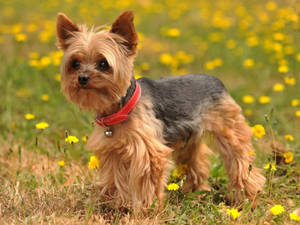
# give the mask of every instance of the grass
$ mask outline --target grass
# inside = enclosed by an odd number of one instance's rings
[[[162,1],[84,1],[64,0],[38,1],[34,0],[22,1],[13,0],[0,2],[0,91],[0,224],[298,224],[289,218],[289,214],[300,207],[300,129],[300,117],[295,114],[300,110],[299,103],[291,105],[293,99],[299,100],[300,64],[299,31],[300,27],[299,8],[298,1],[227,1],[223,0],[183,1],[174,0]],[[207,73],[219,77],[237,102],[241,105],[250,125],[262,124],[267,132],[261,139],[253,137],[256,157],[255,165],[262,168],[268,163],[275,163],[276,171],[263,170],[268,181],[259,197],[256,209],[250,209],[253,203],[246,200],[239,209],[241,214],[236,220],[229,216],[226,210],[230,208],[226,201],[227,176],[217,154],[211,157],[212,164],[209,181],[212,187],[212,191],[183,194],[180,188],[176,191],[166,191],[167,197],[164,210],[158,213],[154,206],[149,212],[142,215],[136,215],[128,209],[110,209],[108,204],[99,200],[95,183],[99,178],[96,169],[92,170],[88,168],[89,159],[93,153],[86,150],[82,137],[89,135],[93,128],[93,113],[81,111],[75,106],[67,102],[60,90],[59,73],[60,54],[55,47],[55,21],[57,12],[64,12],[76,22],[100,25],[105,24],[110,25],[120,12],[126,9],[134,9],[136,28],[139,32],[140,48],[135,67],[134,74],[155,78],[185,73]],[[286,211],[278,215],[272,215],[270,208],[277,204],[282,205]],[[80,141],[73,144],[65,143],[65,137],[69,135],[76,136]],[[49,127],[44,130],[35,129],[35,125],[42,121],[48,122]],[[286,151],[293,154],[293,161],[286,163],[283,155]],[[249,105],[242,100],[244,95],[251,95],[255,100]],[[261,96],[270,96],[270,102],[262,105],[259,100]],[[182,185],[184,178],[175,178],[170,175],[170,181]],[[277,83],[284,85],[284,90],[275,92],[273,86]],[[34,114],[35,118],[27,121],[24,116],[28,113]],[[286,81],[286,77],[295,79],[295,84]],[[293,141],[285,139],[286,134],[292,135]],[[66,163],[63,167],[57,163],[62,160]],[[42,100],[42,95],[47,95],[49,100]],[[244,64],[249,58],[253,63]]]

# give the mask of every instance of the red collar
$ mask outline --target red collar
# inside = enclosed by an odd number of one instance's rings
[[[124,106],[124,107],[119,110],[118,112],[111,115],[105,117],[101,117],[96,114],[95,118],[95,122],[99,125],[103,127],[106,127],[114,125],[122,122],[128,119],[129,113],[131,112],[138,102],[141,95],[141,89],[140,85],[136,82],[136,87],[134,92],[132,96],[129,100]]]

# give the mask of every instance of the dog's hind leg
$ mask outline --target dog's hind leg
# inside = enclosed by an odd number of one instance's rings
[[[246,123],[242,114],[242,110],[228,94],[226,94],[215,107],[207,112],[203,121],[204,129],[210,132],[215,136],[216,146],[220,153],[224,162],[230,180],[229,191],[233,189],[237,191],[231,199],[237,202],[243,199],[242,190],[243,188],[246,197],[252,200],[254,199],[258,191],[261,191],[265,182],[265,177],[261,175],[260,170],[252,165],[253,157],[249,152],[253,150],[253,147],[251,143],[252,131],[250,127]]]

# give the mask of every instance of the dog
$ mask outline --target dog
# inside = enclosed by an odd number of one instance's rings
[[[68,100],[77,105],[82,109],[94,111],[96,126],[87,143],[87,148],[95,151],[100,161],[100,179],[99,183],[101,195],[110,200],[117,206],[149,208],[157,197],[159,205],[163,204],[164,198],[164,192],[170,172],[174,164],[183,164],[188,166],[185,172],[186,178],[182,188],[184,192],[203,190],[208,190],[209,162],[208,155],[210,151],[203,141],[203,137],[207,132],[214,137],[216,147],[220,153],[229,177],[228,193],[235,189],[234,200],[239,201],[246,197],[251,200],[255,199],[257,192],[262,190],[265,180],[259,169],[252,165],[253,157],[249,152],[253,150],[251,142],[252,130],[246,123],[240,107],[231,97],[221,81],[217,77],[201,74],[190,74],[153,80],[146,78],[135,80],[133,72],[134,60],[137,53],[138,38],[134,27],[132,11],[125,11],[115,20],[110,29],[89,29],[84,25],[76,25],[64,13],[59,13],[57,17],[57,33],[58,45],[64,52],[61,65],[61,72],[62,90]]]

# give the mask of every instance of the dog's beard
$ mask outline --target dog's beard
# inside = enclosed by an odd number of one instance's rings
[[[97,111],[98,113],[108,112],[111,106],[116,103],[120,101],[121,97],[119,87],[111,81],[107,79],[92,78],[87,85],[83,86],[79,86],[78,81],[73,81],[68,85],[62,87],[68,99],[72,102],[78,105],[81,109]]]

